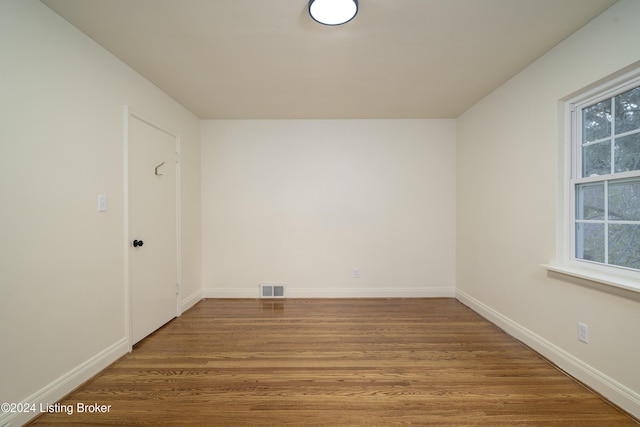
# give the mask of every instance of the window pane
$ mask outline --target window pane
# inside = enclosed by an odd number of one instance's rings
[[[605,211],[604,206],[604,183],[599,183],[597,184],[584,184],[576,186],[576,205],[577,219],[584,220],[603,220]]]
[[[618,134],[631,131],[640,128],[640,86],[627,92],[621,94],[615,97],[615,106],[616,110],[615,117],[615,133]]]
[[[640,168],[640,133],[629,135],[615,140],[615,172],[621,172],[639,170]]]
[[[609,202],[609,219],[620,221],[640,221],[640,179],[633,179],[635,180],[614,181],[609,184],[608,194]]]
[[[604,263],[605,261],[605,245],[604,224],[578,223],[576,225],[576,258]]]
[[[582,124],[583,132],[583,143],[597,140],[605,138],[611,135],[611,122],[612,118],[611,113],[611,98],[583,109],[583,120]]]
[[[640,269],[640,224],[636,225],[609,224],[609,263],[615,265],[638,269]]]
[[[594,175],[605,175],[611,173],[611,146],[609,141],[590,145],[583,147],[583,177],[588,177]]]

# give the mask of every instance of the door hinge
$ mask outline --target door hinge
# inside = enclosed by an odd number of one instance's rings
[[[179,295],[180,287],[180,285],[178,284],[176,284],[176,295]]]
[[[177,165],[180,161],[180,154],[179,152],[175,152],[175,162]]]

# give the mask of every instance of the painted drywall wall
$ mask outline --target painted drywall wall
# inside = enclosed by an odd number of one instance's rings
[[[201,294],[200,271],[200,175],[200,123],[196,117],[39,2],[35,0],[5,0],[0,3],[0,127],[0,224],[0,402],[21,402],[44,398],[51,404],[126,349],[124,279],[125,275],[124,194],[124,107],[125,103],[180,134],[182,147],[182,284],[184,297]],[[107,195],[107,212],[98,213],[97,197],[101,194]],[[10,422],[15,426],[36,414],[21,414]],[[0,414],[1,424],[17,414]]]
[[[637,356],[640,352],[640,302],[631,294],[624,296],[559,275],[550,274],[540,265],[554,260],[556,247],[557,173],[559,134],[558,101],[588,85],[640,60],[640,1],[623,0],[557,46],[522,72],[466,112],[458,119],[457,174],[457,296],[463,300],[635,415],[640,417],[640,373]],[[580,320],[590,326],[590,344],[583,344],[577,340],[577,324]]]
[[[453,295],[455,280],[455,120],[281,120],[277,121],[209,120],[202,122],[203,283],[205,296],[257,298],[260,283],[286,283],[288,297],[431,296]],[[360,278],[353,278],[353,268],[360,268]]]

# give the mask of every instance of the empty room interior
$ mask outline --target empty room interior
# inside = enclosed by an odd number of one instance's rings
[[[640,413],[640,0],[345,0],[352,12],[345,22],[324,22],[313,14],[327,0],[0,0],[1,198],[0,287],[0,427],[29,423],[144,424],[144,417],[174,425],[269,425],[381,425],[399,423],[445,425],[634,425]],[[143,364],[164,339],[184,339],[168,349],[186,360],[205,360],[212,380],[180,414],[158,389],[125,408],[106,392],[71,408],[64,399],[88,389],[119,363]],[[517,375],[535,381],[535,371],[548,367],[621,417],[598,424],[599,412],[553,424],[537,406],[569,411],[582,394],[538,392],[518,398]],[[270,362],[285,379],[289,362],[299,376],[291,390],[276,393],[273,409],[253,396],[221,404],[229,409],[187,420],[207,404],[207,393],[238,393],[239,383],[265,381],[255,394],[269,395],[276,380],[250,376],[230,360],[245,360],[266,376]],[[497,392],[477,393],[447,385],[442,376],[462,365],[466,375],[491,381],[495,366],[473,373],[490,352],[504,368]],[[330,416],[323,405],[331,392],[345,405]],[[270,334],[263,344],[241,356],[258,330]],[[510,374],[525,352],[536,368]],[[168,368],[165,380],[180,388],[180,368]],[[304,352],[284,344],[288,335],[304,342]],[[365,356],[381,357],[394,354],[374,370]],[[113,393],[134,392],[135,381]],[[402,323],[407,335],[393,332]],[[338,383],[335,391],[318,387]]]

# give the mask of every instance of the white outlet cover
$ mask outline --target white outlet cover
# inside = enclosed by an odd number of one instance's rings
[[[589,343],[588,329],[588,325],[580,322],[578,324],[578,339],[583,342],[585,343]]]

